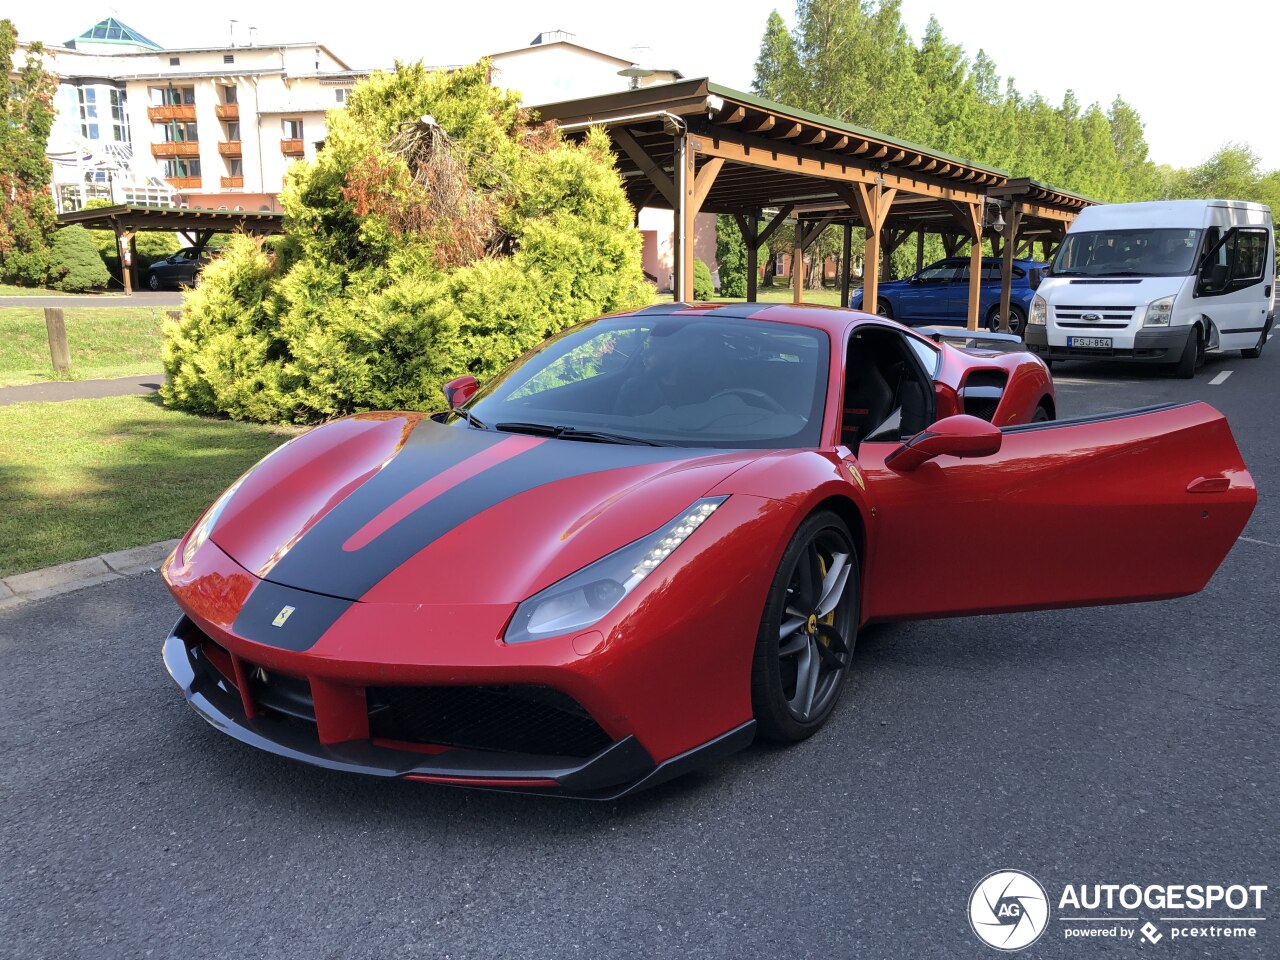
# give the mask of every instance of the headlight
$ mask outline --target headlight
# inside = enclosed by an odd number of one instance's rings
[[[546,638],[590,626],[608,614],[698,528],[728,497],[716,497],[699,500],[662,528],[596,561],[529,598],[518,606],[504,637],[505,643],[517,643]]]
[[[1166,326],[1170,324],[1172,311],[1175,298],[1173,294],[1156,300],[1147,305],[1144,321],[1144,325],[1159,325]]]
[[[1028,323],[1038,325],[1045,325],[1047,322],[1047,303],[1043,297],[1037,294],[1033,297]]]

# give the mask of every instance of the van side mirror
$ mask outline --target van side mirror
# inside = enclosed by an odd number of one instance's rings
[[[940,455],[947,455],[962,458],[979,458],[995,455],[1001,448],[1003,435],[999,428],[987,421],[969,415],[961,414],[942,419],[908,440],[885,459],[885,465],[899,474],[909,472]]]
[[[444,385],[443,390],[447,404],[451,410],[456,409],[464,404],[477,392],[478,382],[474,376],[466,375],[450,381]]]

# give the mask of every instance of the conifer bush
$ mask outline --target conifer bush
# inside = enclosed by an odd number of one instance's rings
[[[450,72],[430,72],[417,63],[374,75],[354,88],[345,111],[331,112],[326,143],[314,161],[293,164],[282,196],[286,236],[269,252],[250,237],[234,236],[189,296],[181,319],[166,325],[164,402],[187,410],[248,420],[313,422],[365,409],[439,409],[442,383],[467,372],[485,380],[552,333],[591,317],[648,303],[652,295],[642,273],[639,235],[604,133],[594,131],[580,144],[566,142],[551,128],[534,125],[513,95],[489,87],[485,63]]]
[[[50,250],[50,273],[51,285],[58,290],[77,293],[105,289],[110,279],[106,266],[98,252],[96,243],[88,230],[78,224],[58,229],[53,238]]]

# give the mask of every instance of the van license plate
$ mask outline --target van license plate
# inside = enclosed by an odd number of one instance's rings
[[[1068,337],[1068,346],[1075,347],[1095,349],[1111,349],[1112,345],[1112,338],[1088,337]]]

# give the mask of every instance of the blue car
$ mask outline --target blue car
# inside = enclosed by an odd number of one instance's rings
[[[877,313],[904,323],[953,324],[963,325],[967,320],[970,262],[968,258],[948,258],[934,263],[907,279],[879,283]],[[1044,275],[1047,263],[1022,259],[1013,261],[1009,326],[1012,332],[1019,334],[1023,331],[1033,294]],[[983,260],[979,313],[987,329],[998,329],[1001,282],[1001,258],[988,257]],[[862,309],[862,290],[858,289],[851,296],[850,307]]]

